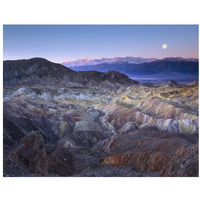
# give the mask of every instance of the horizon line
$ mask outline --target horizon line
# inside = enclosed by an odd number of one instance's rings
[[[124,58],[128,57],[137,58],[150,59],[154,59],[161,60],[167,58],[176,58],[191,59],[195,59],[199,60],[199,58],[193,57],[188,57],[174,56],[170,57],[172,56],[159,58],[154,57],[150,57],[134,56],[123,56],[107,57],[92,58],[84,57],[86,58],[81,58],[74,60],[57,61],[53,61],[43,57],[34,56],[36,57],[25,58],[11,59],[3,59],[3,61],[8,61],[23,60],[27,60],[35,58],[40,58],[45,59],[49,61],[62,64],[63,63],[71,62],[81,60],[89,59],[93,60],[97,59],[101,59],[106,58],[104,59],[119,58]]]

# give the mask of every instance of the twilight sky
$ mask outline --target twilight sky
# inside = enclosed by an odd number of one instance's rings
[[[4,25],[3,30],[3,56],[4,60],[26,59],[34,57],[42,57],[54,62],[59,62],[75,60],[85,58],[118,57],[116,56],[122,57],[129,56],[150,58],[151,57],[157,58],[172,57],[198,58],[198,25]],[[168,48],[163,50],[162,48],[163,43],[167,44]]]

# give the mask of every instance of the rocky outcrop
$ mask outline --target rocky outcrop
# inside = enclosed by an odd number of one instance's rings
[[[81,131],[77,132],[74,132],[70,135],[70,139],[71,138],[76,141],[79,145],[86,147],[91,147],[98,142],[98,141],[103,140],[107,138],[105,134],[103,132],[89,131]]]
[[[189,137],[186,135],[174,135],[173,133],[163,132],[156,130],[151,130],[145,129],[147,130],[137,130],[134,134],[116,135],[111,137],[105,144],[104,149],[109,155],[105,157],[104,162],[103,160],[102,165],[123,166],[129,167],[133,167],[140,171],[152,172],[164,170],[162,173],[166,172],[165,167],[168,166],[172,167],[174,162],[174,157],[177,153],[175,152],[183,152],[181,149],[190,148],[191,145],[198,141],[197,136]]]
[[[46,153],[43,139],[41,135],[38,131],[33,131],[24,137],[15,145],[13,149],[9,154],[7,159],[6,160],[7,165],[4,166],[4,173],[5,173],[10,170],[11,172],[9,173],[15,173],[17,170],[17,176],[22,176],[26,174],[45,175],[49,172],[47,170],[46,157]]]
[[[103,165],[107,165],[120,166],[133,167],[142,172],[146,171],[147,172],[151,172],[160,171],[170,160],[170,156],[162,153],[157,152],[153,153],[145,152],[140,152],[132,153],[131,152],[127,153],[118,155],[110,156],[106,157],[102,164]]]
[[[198,140],[196,135],[189,137],[185,134],[181,135],[177,134],[174,135],[173,133],[156,130],[151,130],[146,129],[142,130],[137,130],[132,132],[128,134],[118,135],[114,135],[111,137],[109,139],[106,143],[104,147],[105,152],[106,152],[113,155],[125,153],[130,151],[133,152],[141,152],[139,151],[146,152],[162,152],[170,155],[174,154],[177,150],[183,146],[189,146],[193,144]]]
[[[78,132],[83,131],[84,133],[84,131],[88,132],[93,131],[102,132],[102,128],[101,127],[98,123],[85,121],[79,121],[75,123],[75,128],[74,126],[73,132]]]
[[[122,134],[127,133],[131,131],[137,130],[136,129],[136,128],[133,122],[127,122],[120,130],[119,132]]]
[[[96,144],[91,147],[91,145],[87,145],[91,139],[83,138],[79,140],[78,136],[74,137],[69,136],[65,136],[59,143],[57,146],[56,150],[49,156],[48,161],[48,169],[50,174],[53,174],[61,176],[67,176],[71,175],[75,173],[79,173],[83,170],[89,167],[95,167],[100,166],[100,162],[102,161],[103,153],[102,148],[105,143],[104,143],[102,139],[100,142],[96,142]]]
[[[48,170],[49,174],[51,174],[61,176],[67,176],[71,175],[76,172],[76,166],[73,158],[73,154],[66,148],[60,147],[58,147],[50,156],[48,159]]]
[[[176,154],[172,157],[165,167],[161,170],[160,175],[160,176],[177,177],[198,177],[199,175],[199,162],[198,155],[199,157],[198,150],[198,143],[194,145],[187,148],[185,147],[183,147],[177,150]]]

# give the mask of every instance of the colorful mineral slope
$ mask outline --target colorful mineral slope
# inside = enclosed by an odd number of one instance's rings
[[[138,88],[131,87],[127,88],[127,91],[120,94],[107,104],[98,104],[95,108],[105,113],[105,115],[102,119],[102,121],[107,122],[118,129],[122,128],[127,122],[133,122],[137,128],[141,128],[145,125],[157,127],[160,130],[165,130],[177,133],[193,133],[198,132],[198,86],[193,87],[175,88],[164,88],[160,87],[156,88],[142,86]]]

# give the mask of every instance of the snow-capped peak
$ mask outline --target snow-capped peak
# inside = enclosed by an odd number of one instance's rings
[[[156,60],[158,59],[152,58],[148,58],[136,57],[126,56],[128,57],[123,57],[105,58],[92,59],[90,58],[81,59],[74,61],[70,61],[62,62],[61,64],[65,65],[66,67],[83,66],[93,65],[105,63],[111,63],[109,64],[116,63],[120,63],[124,62],[128,63],[139,64],[146,62],[151,62]]]

